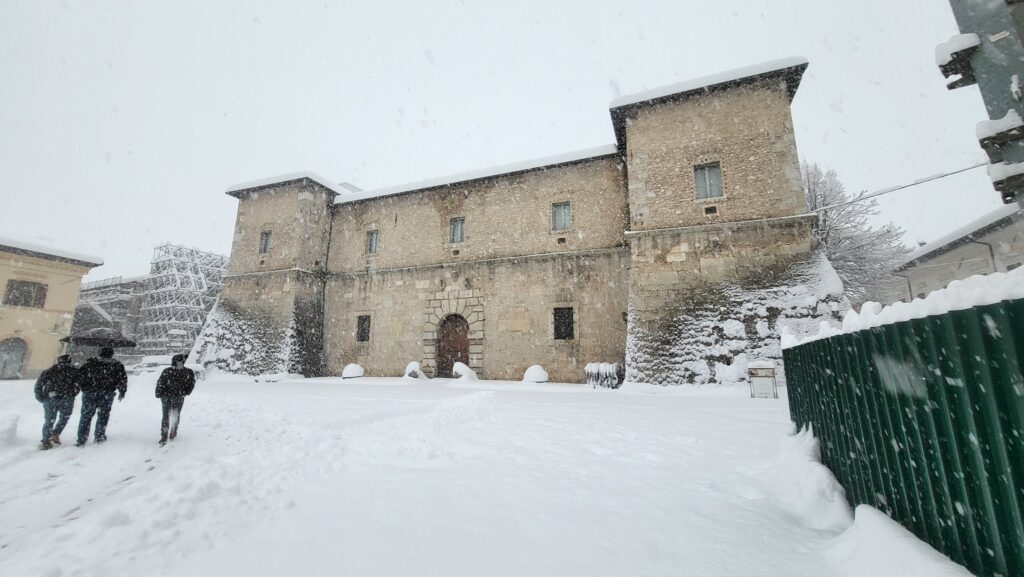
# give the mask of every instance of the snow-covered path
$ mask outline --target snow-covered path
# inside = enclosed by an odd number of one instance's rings
[[[42,415],[28,381],[0,383],[0,426],[18,416],[17,438],[0,439],[0,573],[13,576],[124,575],[439,575],[746,575],[798,577],[836,574],[823,550],[835,533],[807,529],[769,498],[767,469],[790,426],[785,401],[747,399],[738,394],[653,395],[556,385],[412,383],[397,379],[319,380],[271,383],[205,381],[186,402],[179,439],[162,448],[157,445],[160,411],[149,376],[133,378],[125,403],[115,404],[107,444],[72,447],[77,411],[64,435],[65,446],[44,453],[35,450]]]

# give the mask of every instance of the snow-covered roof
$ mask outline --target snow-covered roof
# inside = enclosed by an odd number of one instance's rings
[[[692,95],[723,89],[768,78],[779,78],[785,81],[790,100],[794,96],[799,86],[804,71],[809,63],[805,57],[789,57],[765,62],[659,87],[637,93],[621,96],[613,100],[610,105],[610,110],[617,143],[620,150],[625,150],[625,116],[628,111],[642,105],[649,105],[686,98]]]
[[[700,90],[709,89],[721,85],[750,80],[799,67],[805,67],[809,64],[805,57],[789,57],[765,62],[663,86],[632,94],[621,96],[613,100],[610,105],[612,109],[689,93]]]
[[[45,245],[0,237],[0,251],[29,255],[50,260],[55,260],[85,265],[92,267],[103,265],[102,258],[85,254],[53,248]]]
[[[927,256],[944,253],[951,249],[968,242],[977,234],[1005,220],[1022,210],[1018,204],[1008,204],[986,214],[918,248],[909,254],[905,260],[896,270],[902,270],[912,265]]]
[[[308,179],[321,185],[338,195],[349,193],[350,191],[347,186],[339,185],[333,183],[328,179],[309,171],[300,171],[296,172],[272,176],[257,180],[240,183],[230,187],[226,190],[226,194],[237,198],[241,192],[253,189],[282,184],[303,179]]]
[[[617,154],[618,150],[614,144],[580,150],[516,163],[497,166],[430,179],[355,193],[342,194],[335,198],[335,204],[341,204],[447,186],[535,170],[544,169],[566,164]]]

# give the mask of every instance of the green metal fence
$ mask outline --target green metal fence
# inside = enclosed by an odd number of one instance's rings
[[[1024,576],[1024,303],[1022,299],[908,321],[803,344],[783,351],[791,415],[799,427],[811,425],[821,444],[823,461],[843,485],[852,504],[869,504],[883,511],[924,540],[979,576]]]

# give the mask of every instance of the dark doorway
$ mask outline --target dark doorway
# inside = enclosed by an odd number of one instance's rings
[[[17,338],[10,338],[0,342],[0,379],[15,379],[20,378],[22,369],[27,351],[26,343],[22,340]]]
[[[455,362],[461,362],[468,365],[469,353],[469,324],[461,315],[450,315],[444,319],[438,328],[438,341],[436,353],[437,363],[437,377],[453,377],[452,368]]]

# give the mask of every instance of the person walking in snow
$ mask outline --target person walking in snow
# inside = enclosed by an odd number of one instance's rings
[[[39,449],[44,450],[50,449],[55,445],[60,445],[60,435],[69,420],[74,408],[74,401],[78,391],[78,371],[71,362],[71,357],[67,355],[60,355],[53,366],[43,371],[38,378],[35,385],[35,398],[42,403],[44,410],[44,422],[42,430],[42,439]]]
[[[168,439],[175,439],[185,396],[191,394],[195,385],[195,375],[193,370],[184,366],[186,355],[179,354],[172,357],[172,366],[163,370],[157,382],[155,396],[161,400],[162,408],[162,416],[160,445],[164,445]]]
[[[82,405],[76,446],[80,447],[85,445],[89,435],[93,416],[97,414],[94,438],[97,444],[106,441],[106,429],[115,394],[118,394],[118,401],[123,400],[127,389],[127,376],[123,363],[113,358],[114,352],[112,348],[107,347],[101,349],[98,357],[89,358],[79,370],[79,381],[82,393]]]

